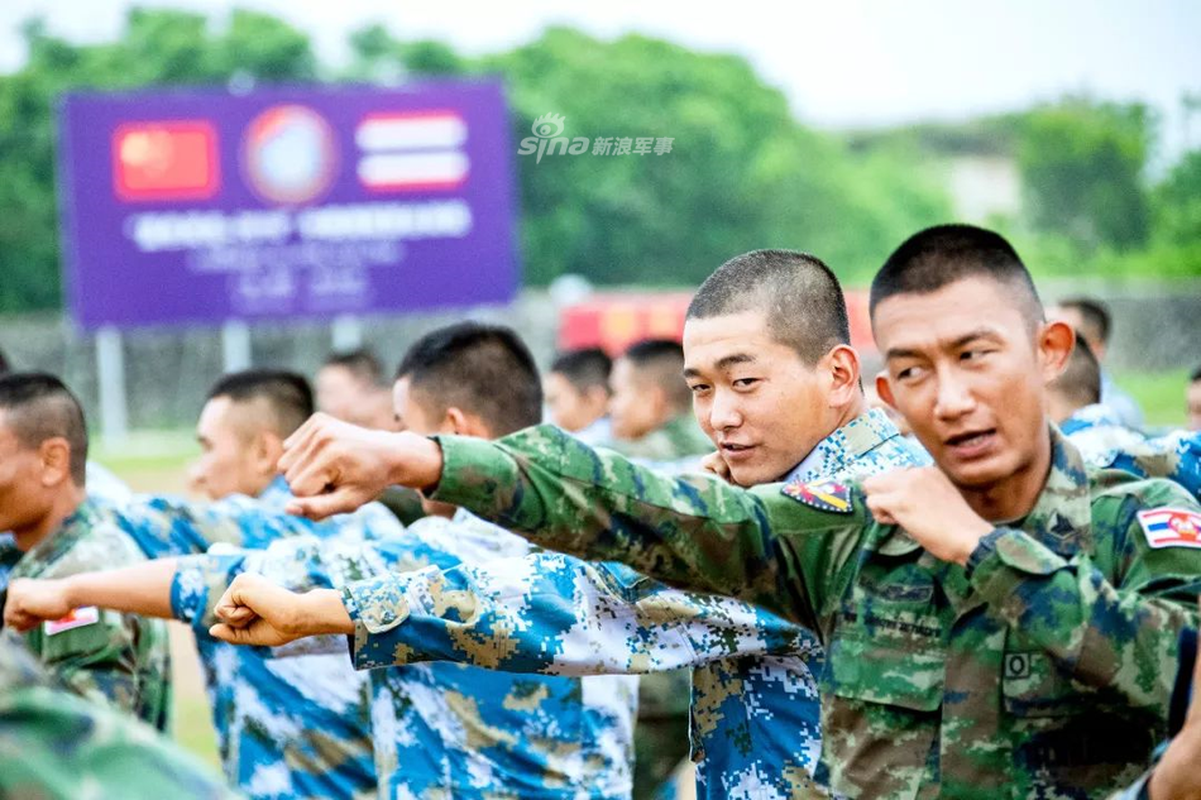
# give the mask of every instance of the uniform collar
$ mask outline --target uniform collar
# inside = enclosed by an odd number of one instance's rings
[[[1046,481],[1033,508],[1019,524],[1015,525],[1061,556],[1068,558],[1091,541],[1091,499],[1089,481],[1083,456],[1053,424],[1050,428],[1051,446],[1051,467]]]
[[[855,461],[867,453],[901,434],[884,412],[879,409],[871,409],[836,430],[819,442],[799,464],[784,477],[785,482],[799,481],[804,482],[812,481],[824,476],[840,473],[851,469]]]
[[[93,529],[98,520],[99,510],[95,500],[85,498],[72,514],[65,518],[58,528],[26,553],[21,562],[45,564],[53,562],[65,553]]]
[[[266,506],[283,508],[286,504],[294,498],[283,475],[277,475],[260,494],[256,499]]]
[[[1069,436],[1080,431],[1095,427],[1103,426],[1107,427],[1112,426],[1122,427],[1123,423],[1115,411],[1108,406],[1097,403],[1079,408],[1059,426],[1064,436]]]

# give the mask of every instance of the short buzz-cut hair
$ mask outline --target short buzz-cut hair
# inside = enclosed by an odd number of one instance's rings
[[[1103,345],[1108,342],[1112,327],[1112,317],[1106,305],[1099,300],[1085,297],[1072,297],[1058,301],[1057,305],[1062,308],[1075,310],[1080,314],[1083,325],[1087,330],[1081,332]]]
[[[0,375],[3,375],[11,371],[11,366],[4,351],[0,348]]]
[[[381,362],[375,353],[371,349],[363,347],[348,351],[334,352],[328,355],[321,366],[326,367],[341,367],[349,372],[362,383],[370,385],[382,386],[384,382],[384,370]]]
[[[69,470],[72,481],[78,487],[85,487],[88,449],[88,434],[83,410],[77,398],[60,379],[50,374],[37,372],[11,372],[0,377],[0,411],[4,411],[6,424],[25,448],[36,448],[49,439],[59,437],[65,439],[69,446]]]
[[[269,407],[277,435],[285,438],[299,428],[314,412],[314,398],[309,382],[300,374],[284,370],[264,369],[249,369],[224,375],[213,385],[207,396],[208,401],[225,396],[235,403],[246,403],[258,400],[264,401]]]
[[[871,286],[869,308],[872,319],[879,304],[890,297],[902,294],[929,294],[960,280],[978,276],[988,277],[1017,291],[1021,311],[1032,328],[1044,320],[1043,307],[1029,272],[1012,246],[999,234],[982,228],[963,224],[949,224],[928,228],[910,237],[891,254],[874,278]]]
[[[776,249],[755,250],[735,257],[723,264],[705,280],[690,302],[686,316],[690,319],[701,319],[749,311],[765,313],[769,333],[777,341],[792,348],[806,364],[813,366],[834,347],[850,343],[848,314],[841,285],[831,269],[817,257],[806,253]]]
[[[555,357],[548,372],[561,375],[580,392],[585,392],[594,387],[602,387],[607,393],[609,378],[612,366],[612,360],[602,348],[593,347],[562,352]]]
[[[1077,336],[1073,350],[1069,356],[1063,372],[1048,385],[1050,390],[1059,394],[1077,408],[1101,402],[1101,374],[1099,362],[1085,337]]]
[[[427,401],[422,408],[436,407],[436,413],[441,414],[452,407],[477,416],[487,424],[494,436],[503,436],[539,423],[542,415],[542,391],[538,370],[529,349],[514,330],[505,326],[468,321],[442,327],[424,335],[410,347],[398,367],[396,380],[409,379],[411,389]]]
[[[641,380],[648,381],[663,390],[672,408],[678,411],[684,411],[690,407],[692,399],[691,391],[683,376],[685,360],[682,346],[679,342],[669,339],[649,339],[634,343],[619,358],[629,363]]]
[[[1198,365],[1192,372],[1190,376],[1190,382],[1196,382],[1201,381],[1201,365]]]

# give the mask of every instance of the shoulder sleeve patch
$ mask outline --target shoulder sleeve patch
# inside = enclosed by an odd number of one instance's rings
[[[853,512],[851,492],[848,486],[831,479],[821,479],[816,481],[804,482],[797,480],[786,483],[781,490],[784,494],[803,504],[825,511],[848,514]]]
[[[1201,548],[1201,513],[1185,509],[1167,507],[1138,511],[1137,518],[1151,548],[1180,547]]]
[[[76,608],[66,616],[56,621],[45,621],[44,626],[44,632],[47,637],[100,622],[100,610],[94,606]]]

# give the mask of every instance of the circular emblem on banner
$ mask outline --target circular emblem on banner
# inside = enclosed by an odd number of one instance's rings
[[[243,137],[242,150],[244,171],[251,187],[263,200],[283,204],[302,204],[317,198],[329,188],[335,176],[337,165],[337,151],[332,128],[323,117],[311,109],[298,105],[279,105],[263,111],[250,123]]]

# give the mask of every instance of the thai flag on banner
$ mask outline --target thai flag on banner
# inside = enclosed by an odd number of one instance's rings
[[[118,126],[112,136],[113,183],[116,196],[123,201],[203,200],[213,197],[220,187],[220,169],[217,148],[217,134],[213,125],[205,120],[164,120],[129,123]]]
[[[411,112],[385,112],[369,114],[360,121],[355,132],[355,139],[359,152],[357,175],[363,187],[370,191],[385,193],[453,189],[465,183],[469,170],[469,160],[462,148],[468,138],[467,124],[455,110],[428,110]]]
[[[1191,510],[1171,508],[1158,509],[1139,511],[1137,516],[1151,548],[1178,547],[1201,548],[1201,514]]]

